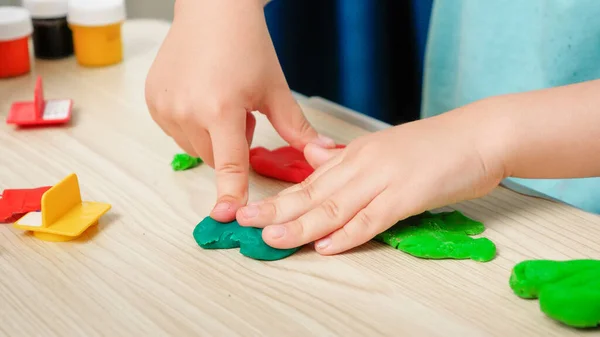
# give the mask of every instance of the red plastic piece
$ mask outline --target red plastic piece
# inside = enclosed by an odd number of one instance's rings
[[[0,78],[16,77],[30,72],[30,64],[29,43],[28,45],[29,36],[9,41],[0,41]]]
[[[15,124],[21,126],[34,126],[62,124],[67,123],[71,119],[73,102],[69,99],[53,100],[44,100],[42,81],[41,77],[38,77],[36,83],[33,102],[16,102],[12,105],[6,120],[7,124]]]
[[[4,223],[9,222],[15,218],[30,212],[41,211],[41,200],[44,193],[52,187],[49,186],[31,189],[10,189],[4,190],[0,199],[0,223]]]
[[[315,171],[306,160],[303,153],[290,146],[285,146],[271,151],[263,147],[258,147],[251,149],[249,154],[250,158],[250,164],[253,170],[257,173],[264,176],[288,182],[299,183],[303,181]],[[346,145],[337,145],[337,148],[344,148]]]

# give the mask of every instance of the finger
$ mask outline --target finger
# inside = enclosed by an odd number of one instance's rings
[[[341,149],[326,149],[311,143],[306,145],[304,149],[304,155],[309,164],[314,168],[318,168],[319,167],[336,156],[340,154],[345,150]]]
[[[393,201],[397,199],[387,189],[373,199],[365,208],[360,211],[345,225],[328,236],[323,238],[315,243],[315,248],[320,254],[327,255],[337,254],[351,249],[367,242],[377,235],[390,227],[398,221],[397,203]],[[410,212],[405,213],[410,215]]]
[[[191,143],[188,142],[186,138],[177,136],[173,136],[171,137],[175,142],[184,152],[193,157],[198,157],[202,158],[202,156],[196,152]]]
[[[186,153],[194,157],[200,157],[200,155],[195,149],[189,141],[185,133],[180,126],[174,123],[164,123],[165,127],[163,129],[168,136],[172,138],[175,143]]]
[[[238,222],[243,226],[262,227],[273,224],[281,224],[295,219],[323,202],[333,194],[347,184],[356,173],[356,169],[351,165],[346,165],[340,164],[325,173],[313,182],[308,183],[301,183],[302,187],[300,190],[284,195],[276,197],[273,201],[261,203],[257,205],[252,204],[240,209],[237,215]]]
[[[182,129],[175,123],[164,118],[159,118],[160,114],[157,113],[157,111],[152,104],[148,103],[147,102],[149,110],[151,116],[153,120],[161,129],[167,136],[171,137],[178,146],[180,148],[189,155],[197,157],[199,156],[193,147],[187,139]]]
[[[188,140],[185,134],[179,126],[175,125],[170,128],[170,132],[168,134],[183,151],[191,156],[196,157],[202,157],[194,148]]]
[[[177,124],[174,123],[169,123],[167,119],[163,118],[162,114],[158,113],[157,109],[152,105],[149,103],[147,103],[148,105],[149,112],[152,119],[161,129],[164,133],[171,137],[171,133],[173,129],[173,126]]]
[[[372,181],[365,179],[361,179],[357,176],[350,180],[350,182],[344,186],[329,198],[325,199],[321,204],[301,216],[295,220],[279,225],[270,225],[265,227],[262,234],[263,240],[271,247],[283,249],[298,247],[322,238],[340,228],[353,218],[357,213],[366,206],[383,190],[383,186],[373,186]]]
[[[202,127],[198,123],[193,120],[189,120],[183,123],[180,123],[178,127],[182,130],[186,140],[190,145],[196,153],[195,156],[202,158],[203,162],[204,162],[211,167],[214,167],[214,163],[212,145],[211,139],[209,133]]]
[[[246,137],[248,146],[250,149],[253,140],[255,128],[256,126],[256,119],[254,115],[250,112],[247,112],[246,121]]]
[[[249,174],[248,145],[246,137],[246,118],[244,113],[243,118],[229,118],[227,121],[219,122],[217,127],[210,130],[210,135],[212,140],[217,184],[217,203],[213,209],[211,215],[215,220],[223,222],[234,220],[237,209],[241,206],[246,204],[247,200],[248,178]]]
[[[289,90],[284,91],[276,91],[272,93],[267,102],[267,106],[264,110],[266,115],[273,126],[280,136],[293,147],[302,151],[305,145],[311,142],[326,148],[331,148],[335,147],[335,142],[329,138],[318,134],[305,117],[302,110]]]

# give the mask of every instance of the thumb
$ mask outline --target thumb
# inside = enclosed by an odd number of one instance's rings
[[[344,150],[341,148],[329,149],[325,149],[318,146],[314,144],[308,144],[304,150],[304,154],[306,159],[311,166],[316,169],[334,157],[340,154]]]
[[[265,114],[275,129],[283,139],[296,149],[303,151],[304,147],[309,143],[313,143],[325,148],[331,148],[335,147],[335,142],[331,139],[318,133],[310,124],[304,115],[301,108],[294,98],[289,89],[285,91],[274,91],[270,96],[266,103]]]

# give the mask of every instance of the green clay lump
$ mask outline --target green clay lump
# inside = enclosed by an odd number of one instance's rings
[[[394,248],[419,258],[436,259],[470,259],[481,262],[491,261],[496,256],[496,247],[493,242],[486,238],[474,238],[470,236],[481,234],[485,229],[483,224],[467,217],[458,211],[437,213],[426,212],[408,218],[399,222],[386,231],[376,236],[375,240],[388,244]]]
[[[258,260],[264,260],[269,261],[283,259],[297,252],[301,248],[283,249],[277,249],[270,246],[265,243],[262,238],[262,228],[246,227],[240,226],[237,221],[226,223],[219,222],[209,217],[205,217],[195,228],[193,234],[194,238],[201,248],[208,249],[223,249],[240,248],[240,253],[245,256]]]
[[[600,260],[583,259],[579,260],[560,261],[544,260],[529,260],[521,262],[514,267],[509,282],[510,286],[517,296],[527,299],[539,299],[540,310],[551,318],[569,326],[577,328],[594,328],[600,324]]]
[[[199,165],[204,161],[200,158],[193,157],[185,153],[181,153],[175,155],[171,163],[172,169],[175,171],[181,171],[193,168]]]

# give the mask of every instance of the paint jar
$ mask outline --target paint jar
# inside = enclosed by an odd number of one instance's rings
[[[124,0],[69,0],[67,20],[73,33],[74,48],[77,61],[80,65],[92,67],[107,66],[121,62],[123,57],[121,31],[122,24],[126,17]]]
[[[0,8],[0,78],[15,77],[29,73],[31,68],[29,48],[29,37],[33,30],[30,16],[28,11],[22,7],[2,6]]]
[[[58,59],[67,57],[73,54],[73,41],[72,34],[67,22],[67,18],[68,0],[23,0],[23,6],[28,9],[32,18],[33,28],[33,41],[35,56],[41,59]]]

